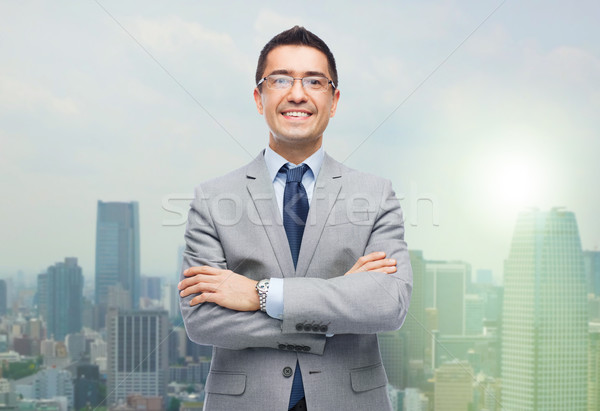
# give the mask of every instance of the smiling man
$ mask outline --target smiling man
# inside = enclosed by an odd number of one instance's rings
[[[180,283],[181,308],[187,332],[193,342],[214,346],[211,367],[206,384],[205,410],[391,410],[386,387],[387,379],[381,360],[376,333],[398,329],[402,325],[408,309],[412,284],[412,274],[404,236],[402,213],[389,181],[350,169],[325,154],[322,147],[324,131],[336,111],[340,96],[335,60],[327,45],[318,37],[304,28],[297,26],[276,36],[263,48],[258,61],[254,99],[259,113],[264,116],[269,130],[268,147],[249,164],[222,177],[200,184],[189,213],[182,279]]]

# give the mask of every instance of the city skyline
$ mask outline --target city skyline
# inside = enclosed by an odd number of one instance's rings
[[[480,272],[475,276],[467,262],[437,260],[418,250],[411,251],[411,262],[414,266],[415,304],[411,306],[404,326],[399,330],[378,335],[382,358],[389,382],[388,391],[394,405],[409,404],[409,411],[424,411],[428,404],[439,409],[497,411],[502,408],[527,410],[551,406],[560,411],[566,406],[586,410],[598,400],[598,327],[600,323],[600,300],[594,280],[596,253],[588,253],[589,260],[585,265],[575,214],[567,210],[555,208],[549,210],[531,210],[521,213],[515,225],[507,265],[507,281],[504,287],[491,285],[488,272]],[[108,404],[123,400],[133,391],[146,395],[146,401],[164,401],[167,397],[163,389],[167,381],[205,382],[210,359],[197,359],[200,348],[207,355],[206,347],[187,345],[181,322],[168,314],[169,299],[157,300],[161,281],[155,277],[145,277],[141,293],[146,302],[142,311],[114,308],[109,311],[105,342],[101,330],[88,328],[68,335],[64,342],[50,338],[51,324],[36,319],[34,306],[22,304],[0,320],[0,337],[4,336],[4,356],[33,355],[40,349],[45,367],[66,367],[69,363],[68,358],[95,358],[90,370],[105,369],[107,374]],[[42,371],[29,378],[11,382],[13,389],[31,399],[30,388],[47,379]],[[90,398],[98,401],[100,379],[74,379],[73,383],[91,387]],[[64,263],[55,264],[56,271],[65,266],[77,267],[75,259],[66,258]],[[62,392],[72,397],[68,375],[64,374]],[[83,310],[88,326],[94,322],[88,315],[95,309],[87,305]],[[43,289],[49,286],[44,278],[37,287]],[[13,351],[7,351],[11,339]]]
[[[174,277],[178,246],[183,243],[183,225],[168,226],[178,216],[163,209],[164,202],[185,211],[188,200],[168,200],[189,197],[198,182],[225,173],[256,155],[266,144],[266,128],[251,99],[254,67],[260,47],[275,33],[300,23],[319,34],[331,47],[338,61],[342,97],[338,111],[324,138],[325,150],[347,165],[390,178],[407,214],[407,243],[412,250],[424,250],[432,259],[468,261],[473,269],[490,268],[498,281],[518,210],[533,205],[543,209],[564,205],[578,214],[583,248],[591,251],[600,245],[600,221],[594,217],[600,201],[593,176],[600,173],[595,154],[600,151],[598,94],[600,55],[596,39],[600,31],[592,17],[600,13],[598,2],[582,1],[575,8],[560,2],[534,4],[478,2],[431,1],[414,4],[382,4],[336,3],[337,22],[311,9],[299,9],[294,17],[266,5],[151,5],[135,2],[124,4],[105,2],[68,5],[69,14],[48,5],[35,5],[35,14],[27,3],[2,3],[0,16],[1,52],[6,58],[0,70],[0,171],[7,176],[0,229],[13,235],[3,237],[0,244],[0,276],[12,277],[20,270],[30,278],[66,256],[77,256],[87,281],[94,275],[94,207],[97,201],[139,201],[142,244],[141,273],[152,276]],[[360,14],[362,25],[351,23]]]

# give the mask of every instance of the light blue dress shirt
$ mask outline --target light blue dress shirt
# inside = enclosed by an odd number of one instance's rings
[[[269,175],[272,180],[277,202],[283,220],[283,200],[286,182],[286,174],[278,172],[282,166],[289,164],[289,168],[294,168],[300,165],[291,163],[267,146],[264,157]],[[267,295],[266,308],[268,315],[274,318],[282,320],[283,316],[283,278],[271,278]],[[323,146],[312,155],[303,162],[310,168],[303,174],[302,182],[307,194],[309,205],[312,199],[316,180],[323,162],[324,156]]]

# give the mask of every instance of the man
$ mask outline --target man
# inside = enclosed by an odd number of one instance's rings
[[[297,26],[274,37],[264,48],[259,58],[254,96],[258,111],[264,117],[269,128],[269,146],[251,163],[227,175],[201,184],[191,205],[186,235],[184,270],[180,284],[181,308],[187,332],[193,342],[214,346],[211,368],[206,384],[205,410],[391,410],[387,392],[387,378],[381,362],[376,333],[398,329],[404,320],[410,300],[412,274],[405,242],[401,209],[388,181],[347,168],[326,155],[322,148],[323,133],[335,113],[340,95],[334,58],[326,44],[314,34]]]

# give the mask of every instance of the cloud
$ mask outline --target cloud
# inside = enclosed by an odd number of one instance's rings
[[[65,116],[74,116],[79,114],[79,107],[76,101],[69,97],[59,97],[47,88],[30,82],[26,83],[14,77],[0,74],[0,107],[5,110],[10,111],[19,111],[32,112],[40,110]]]
[[[190,57],[195,55],[206,62],[210,62],[215,68],[222,67],[220,63],[213,62],[214,59],[220,57],[229,67],[246,72],[252,65],[246,54],[239,49],[234,40],[229,34],[208,29],[199,23],[185,20],[177,15],[162,19],[152,19],[139,17],[129,20],[126,26],[131,28],[132,35],[147,49],[165,55],[180,55],[189,62]]]
[[[296,17],[290,17],[286,15],[279,14],[269,9],[263,9],[259,11],[254,23],[254,28],[257,33],[255,41],[257,47],[261,47],[275,35],[296,25],[303,25],[302,20]]]

